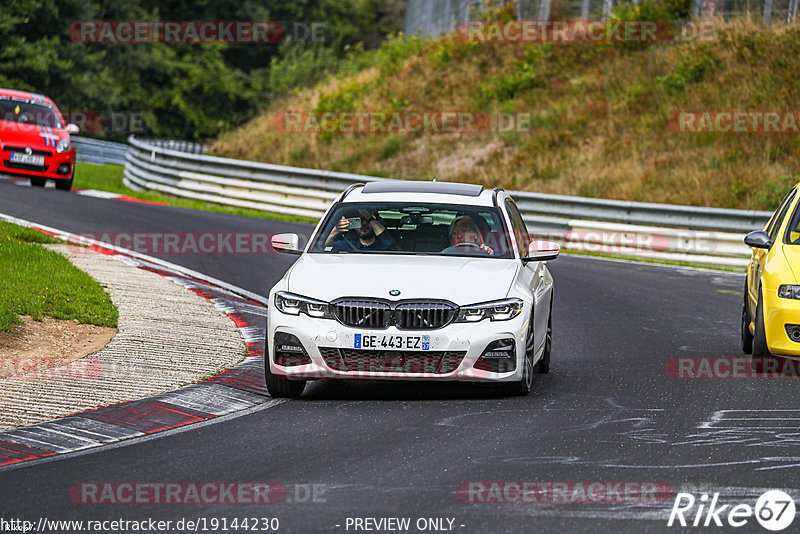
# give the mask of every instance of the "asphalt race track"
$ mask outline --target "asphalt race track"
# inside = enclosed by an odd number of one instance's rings
[[[303,398],[139,440],[0,470],[0,516],[28,519],[148,519],[274,517],[280,520],[279,532],[357,532],[347,518],[388,517],[453,519],[452,531],[467,533],[559,532],[670,532],[667,522],[677,491],[710,496],[719,491],[719,504],[753,503],[766,489],[783,489],[800,504],[800,399],[793,379],[677,379],[676,357],[740,358],[739,329],[743,275],[564,256],[549,265],[556,282],[552,373],[535,377],[534,393],[528,398],[506,398],[491,388],[445,383],[317,382],[307,388]],[[72,232],[310,232],[309,225],[102,199],[0,183],[0,212]],[[81,504],[70,499],[70,486],[87,481],[136,482],[277,482],[288,488],[287,500],[276,504],[115,504]],[[671,489],[656,502],[582,499],[578,502],[475,502],[458,491],[471,481],[531,481],[574,484],[583,481],[656,483]],[[292,255],[170,255],[160,257],[263,295],[293,261]],[[741,532],[765,532],[752,516]],[[319,485],[317,499],[306,498],[307,485]],[[694,521],[696,507],[686,518]]]

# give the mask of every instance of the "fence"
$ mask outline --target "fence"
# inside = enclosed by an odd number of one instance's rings
[[[435,36],[451,31],[458,22],[471,19],[473,9],[484,7],[490,0],[408,0],[404,25],[405,33]],[[691,14],[696,18],[718,17],[727,19],[736,17],[751,16],[769,26],[775,24],[792,24],[797,20],[798,0],[693,0]],[[562,20],[578,18],[593,20],[605,20],[612,12],[615,5],[631,3],[638,4],[639,0],[518,0],[518,18],[522,20]]]
[[[746,16],[750,16],[754,19],[762,21],[767,26],[782,24],[793,24],[797,20],[798,0],[693,0],[692,9],[692,15],[696,18],[706,18],[713,17],[727,19]]]
[[[742,241],[744,233],[764,226],[771,213],[767,212],[632,202],[511,191],[531,232],[563,240],[565,249],[649,257],[647,258],[740,268],[746,265],[750,250]],[[276,165],[210,156],[195,152],[183,152],[174,148],[184,145],[159,141],[148,141],[130,136],[124,180],[130,188],[154,191],[231,206],[318,219],[339,193],[352,183],[390,180],[384,178]],[[192,144],[185,147],[201,151]]]
[[[77,161],[99,164],[114,164],[125,165],[125,156],[127,149],[127,145],[119,143],[97,140],[92,138],[76,136],[71,136],[71,140],[75,146]]]
[[[407,5],[404,26],[405,34],[418,34],[430,36],[436,36],[453,30],[458,22],[472,19],[474,10],[483,7],[492,0],[409,0]],[[614,5],[614,0],[518,0],[517,16],[521,20],[564,20],[577,18],[597,20],[604,20],[609,16]],[[617,0],[617,3],[638,3],[638,0]]]

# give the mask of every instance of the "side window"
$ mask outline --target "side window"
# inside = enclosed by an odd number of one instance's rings
[[[771,234],[776,225],[776,223],[784,206],[789,203],[791,199],[794,195],[796,190],[794,189],[788,193],[781,202],[771,218],[768,223],[766,230],[767,234]]]
[[[789,244],[800,244],[800,204],[798,204],[795,209],[793,217],[790,223],[787,227],[786,233],[784,237],[784,243]]]
[[[768,232],[771,240],[774,242],[777,236],[777,233],[783,222],[796,192],[794,189],[786,198],[780,212],[775,219],[772,226]]]
[[[507,199],[505,204],[508,211],[516,241],[518,245],[521,257],[525,257],[528,251],[529,239],[527,229],[518,209],[513,201]]]

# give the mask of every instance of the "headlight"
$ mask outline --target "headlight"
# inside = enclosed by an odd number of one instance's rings
[[[58,153],[62,153],[67,151],[70,150],[71,146],[72,146],[70,141],[65,139],[64,139],[60,141],[59,142],[56,148],[56,152]]]
[[[778,290],[778,295],[780,298],[793,299],[800,299],[800,286],[796,285],[781,285]]]
[[[514,298],[461,307],[456,322],[478,322],[488,317],[493,321],[501,321],[513,319],[521,313],[523,306],[523,300]]]
[[[329,306],[327,302],[316,300],[286,292],[277,292],[274,299],[276,308],[283,313],[291,315],[297,315],[303,313],[311,317],[331,319],[333,318],[329,310]]]

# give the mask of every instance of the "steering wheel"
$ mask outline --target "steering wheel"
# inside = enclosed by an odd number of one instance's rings
[[[452,246],[457,247],[471,247],[479,249],[481,249],[481,246],[473,242],[462,242],[454,245]]]

